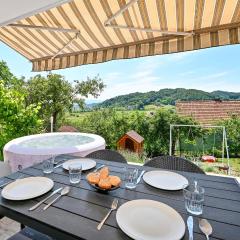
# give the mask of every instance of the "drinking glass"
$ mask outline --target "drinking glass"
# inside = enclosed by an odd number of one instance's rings
[[[128,189],[132,189],[136,188],[137,184],[138,173],[138,169],[134,168],[135,169],[131,168],[127,168],[125,174],[125,187]]]
[[[81,179],[82,167],[82,165],[78,163],[72,163],[74,164],[70,164],[69,167],[69,175],[70,183],[75,184],[80,183]]]
[[[17,172],[15,172],[16,181],[17,179],[21,179],[24,178],[24,174],[21,173],[22,168],[23,169],[22,165],[19,164],[17,167],[18,168]]]
[[[184,197],[185,207],[188,212],[194,215],[200,215],[204,212],[203,211],[204,195],[205,189],[197,185],[191,185],[184,189],[183,188],[183,193]]]
[[[43,162],[43,172],[46,174],[52,173],[54,169],[54,163],[55,157],[52,157],[44,161]]]

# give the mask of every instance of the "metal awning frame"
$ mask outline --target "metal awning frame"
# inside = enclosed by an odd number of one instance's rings
[[[66,33],[79,33],[80,30],[76,29],[59,28],[55,27],[43,26],[32,25],[18,24],[10,24],[5,27],[14,27],[21,28],[32,29],[41,30],[54,31]]]
[[[110,23],[125,11],[129,9],[134,4],[140,0],[130,0],[126,5],[121,8],[114,14],[108,19],[104,22],[104,26],[106,27],[110,27],[114,28],[131,30],[149,32],[156,32],[168,35],[175,35],[186,36],[190,36],[194,34],[193,32],[189,32],[171,31],[166,31],[158,29],[146,28],[136,27],[132,27],[121,25],[114,25]]]

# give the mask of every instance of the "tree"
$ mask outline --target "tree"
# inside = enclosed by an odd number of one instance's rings
[[[71,110],[74,102],[82,106],[84,105],[84,101],[83,97],[89,97],[87,96],[92,95],[97,98],[105,86],[102,81],[98,76],[92,79],[89,78],[85,81],[80,81],[76,80],[74,86],[64,78],[64,76],[57,74],[48,74],[46,78],[40,75],[37,75],[26,82],[27,94],[26,100],[27,104],[34,104],[41,103],[40,115],[43,120],[48,124],[50,116],[53,116],[53,124],[56,129],[58,120],[60,120],[63,115],[65,111]]]
[[[57,123],[57,119],[64,113],[64,111],[71,108],[73,101],[73,89],[70,83],[65,80],[63,76],[56,74],[50,74],[46,77],[39,75],[37,75],[29,80],[26,85],[27,91],[27,95],[26,99],[27,105],[32,104],[36,104],[40,103],[41,107],[39,113],[42,119],[47,123],[49,122],[50,116],[54,116],[53,117],[54,122],[53,123],[55,127]]]
[[[116,148],[116,141],[126,132],[131,128],[130,125],[132,121],[129,114],[128,114],[124,112],[119,112],[113,109],[104,109],[102,110],[98,110],[94,111],[87,115],[86,116],[78,127],[79,130],[85,132],[92,132],[99,135],[103,136],[106,141],[108,149],[109,148]]]
[[[153,116],[147,116],[136,124],[140,125],[138,126],[138,132],[143,136],[145,140],[144,142],[145,150],[149,156],[154,157],[163,154],[169,154],[169,138],[170,124],[193,124],[192,119],[178,116],[174,110],[161,108],[155,112]],[[175,147],[176,142],[178,137],[175,131],[173,134],[172,153],[174,153]],[[182,137],[186,136],[188,132],[183,130]]]
[[[9,88],[19,89],[23,86],[24,82],[24,78],[19,79],[12,74],[9,69],[5,61],[0,61],[0,80],[1,80],[4,87]]]
[[[103,82],[99,76],[98,75],[91,79],[88,76],[86,81],[83,81],[75,80],[74,95],[74,102],[78,104],[78,106],[82,109],[84,108],[85,100],[85,98],[88,98],[90,94],[91,95],[95,98],[99,97],[101,92],[102,92],[105,87],[104,83]]]
[[[168,154],[169,150],[169,136],[170,124],[195,124],[190,118],[186,118],[178,116],[174,111],[167,109],[161,109],[156,111],[154,115],[150,115],[145,112],[141,111],[118,111],[114,109],[104,109],[88,113],[81,121],[77,121],[71,120],[66,123],[74,126],[80,131],[88,132],[92,132],[101,135],[106,141],[108,147],[113,149],[117,147],[116,146],[117,141],[122,135],[131,130],[137,131],[140,135],[144,137],[144,148],[148,156],[151,157],[157,156],[163,154]],[[175,131],[173,134],[173,151],[178,136]],[[188,129],[184,129],[181,134],[181,137],[186,138],[188,135]]]
[[[220,125],[222,125],[226,127],[227,138],[229,150],[229,153],[231,156],[238,157],[240,156],[240,131],[239,133],[240,125],[240,117],[235,115],[232,115],[230,119],[223,120],[218,123]]]
[[[0,149],[1,153],[4,145],[9,141],[15,138],[26,135],[30,134],[37,133],[41,130],[42,122],[39,118],[38,115],[39,106],[34,105],[30,105],[25,108],[24,96],[22,93],[14,89],[6,88],[3,81],[0,81],[0,132],[1,136],[0,141]]]

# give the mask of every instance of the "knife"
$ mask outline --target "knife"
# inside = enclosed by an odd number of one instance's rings
[[[38,207],[44,202],[60,191],[64,188],[61,188],[63,187],[59,188],[54,191],[48,196],[44,199],[38,203],[36,204],[32,207],[27,210],[32,211],[34,210]]]
[[[187,220],[188,231],[189,233],[189,240],[193,240],[193,217],[191,216],[189,216]]]
[[[137,180],[137,184],[140,182],[142,177],[145,172],[145,170],[143,170],[139,176]]]
[[[63,166],[63,163],[62,163],[60,164],[59,164],[55,166],[54,167],[55,170],[57,168]]]

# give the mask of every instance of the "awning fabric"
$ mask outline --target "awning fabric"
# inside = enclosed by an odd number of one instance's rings
[[[31,16],[36,13],[39,13],[40,11],[44,11],[63,4],[70,1],[66,0],[39,0],[35,1],[31,0],[1,0],[0,3],[0,26],[3,26],[13,22],[14,21],[20,20],[23,18]]]
[[[99,63],[117,59],[125,59],[187,51],[231,44],[238,44],[240,41],[240,0],[128,0],[75,0],[70,2],[16,22],[12,25],[5,26],[0,28],[0,39],[14,49],[30,60],[33,64],[33,71],[39,71],[59,69],[82,65]],[[104,23],[122,8],[133,1],[133,3],[121,13],[116,16],[109,24],[113,26],[105,26]],[[174,32],[171,34],[166,34],[156,31],[151,31],[151,29],[156,30],[169,31]],[[65,29],[72,29],[76,31],[55,31],[54,28]],[[174,34],[175,32],[194,33],[191,35],[186,35]],[[38,28],[41,26],[52,28],[52,30]],[[37,28],[29,28],[25,25],[38,26]]]

